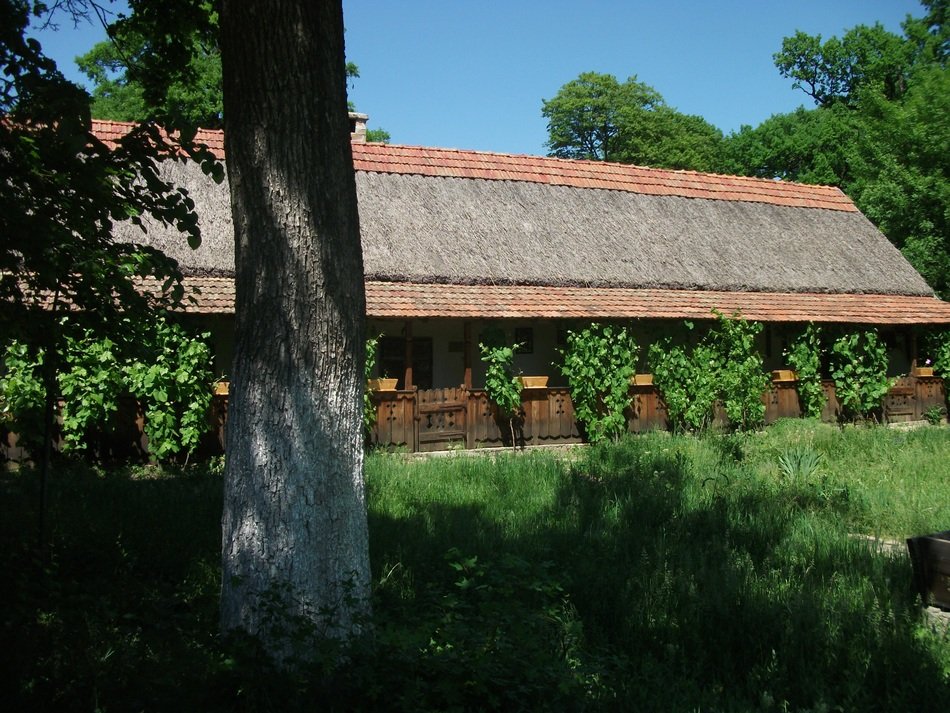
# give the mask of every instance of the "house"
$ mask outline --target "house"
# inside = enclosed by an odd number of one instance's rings
[[[552,364],[566,328],[591,320],[637,320],[637,337],[643,345],[677,330],[681,320],[711,320],[713,309],[766,323],[762,346],[768,369],[782,367],[782,348],[807,322],[880,328],[887,336],[894,374],[907,373],[916,358],[916,333],[921,327],[950,324],[950,303],[941,301],[901,254],[838,188],[767,180],[532,156],[368,143],[360,139],[366,117],[354,115],[353,150],[363,247],[369,334],[381,334],[379,368],[398,379],[401,391],[453,388],[477,389],[484,379],[476,345],[487,326],[502,326],[510,339],[526,344],[515,364],[525,373],[550,374],[552,387],[563,386]],[[233,249],[227,186],[215,184],[192,165],[167,161],[166,175],[190,190],[200,216],[204,241],[194,252],[171,230],[153,225],[145,236],[129,226],[127,238],[148,242],[176,257],[201,293],[197,303],[186,310],[215,330],[220,369],[226,373],[230,350],[228,325],[233,308]],[[103,140],[121,134],[128,125],[99,121],[94,128]],[[220,132],[205,132],[199,137],[222,156],[223,142]]]

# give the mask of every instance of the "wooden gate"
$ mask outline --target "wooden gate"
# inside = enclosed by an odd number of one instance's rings
[[[415,427],[415,451],[427,451],[444,450],[452,446],[466,447],[466,416],[468,408],[468,391],[462,388],[422,389],[416,392],[416,404],[414,417]]]

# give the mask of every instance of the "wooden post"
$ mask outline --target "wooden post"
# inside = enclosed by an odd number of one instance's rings
[[[404,326],[403,332],[405,337],[404,370],[404,383],[403,388],[410,391],[413,387],[413,338],[412,321],[407,321]]]
[[[472,346],[471,341],[471,322],[465,321],[463,328],[463,362],[464,368],[463,381],[463,385],[466,390],[472,390],[472,357],[471,350]]]

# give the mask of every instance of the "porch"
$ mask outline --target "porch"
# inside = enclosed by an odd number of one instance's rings
[[[485,390],[462,388],[379,390],[373,394],[377,418],[369,439],[375,447],[414,452],[491,447],[511,445],[511,437],[507,422],[499,422]],[[580,443],[584,440],[576,422],[569,389],[565,387],[525,388],[522,393],[522,413],[515,430],[515,445],[534,445]],[[929,409],[946,405],[944,382],[940,378],[907,376],[898,380],[885,399],[884,418],[889,423],[922,420]],[[665,405],[654,385],[631,386],[632,405],[627,414],[627,430],[632,433],[668,429]],[[802,416],[795,381],[776,381],[762,397],[766,407],[765,423],[772,423],[781,418],[796,418]],[[821,419],[832,422],[837,420],[840,412],[833,382],[827,379],[823,384],[827,401]],[[719,413],[716,420],[724,424],[724,415]]]

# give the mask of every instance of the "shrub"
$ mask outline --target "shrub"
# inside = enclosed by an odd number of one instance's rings
[[[810,323],[785,353],[789,364],[796,372],[798,393],[803,416],[813,418],[820,417],[826,401],[821,379],[821,359],[822,351],[820,330],[816,325]]]
[[[950,330],[943,330],[929,335],[928,344],[928,348],[931,353],[935,374],[946,381],[950,379]]]
[[[568,380],[577,420],[584,426],[588,440],[594,442],[609,438],[616,440],[627,429],[626,409],[631,405],[630,378],[634,375],[638,349],[635,340],[626,327],[609,324],[592,323],[581,331],[568,331],[566,348],[561,350],[562,363],[557,367]]]
[[[730,423],[735,428],[744,431],[759,427],[764,424],[765,405],[761,397],[768,387],[770,377],[764,372],[762,358],[755,346],[755,338],[763,329],[762,323],[746,321],[737,311],[729,318],[715,310],[716,322],[707,338],[716,356],[719,366],[719,394]]]
[[[0,374],[0,420],[4,421],[10,429],[20,435],[20,444],[29,448],[39,447],[43,430],[43,416],[44,394],[41,377],[41,371],[44,361],[44,353],[30,354],[28,345],[18,342],[13,342],[7,346],[4,355],[3,370]]]
[[[486,364],[485,388],[489,398],[497,406],[499,417],[507,421],[509,427],[512,447],[516,444],[515,435],[515,421],[520,412],[522,386],[513,370],[514,355],[520,345],[508,345],[504,343],[504,337],[498,330],[486,336],[486,341],[479,343],[482,361]]]
[[[124,367],[124,380],[129,392],[144,407],[144,428],[149,441],[149,452],[155,459],[164,460],[183,451],[189,454],[198,446],[201,437],[208,429],[208,416],[212,395],[213,374],[211,368],[211,352],[207,342],[210,335],[206,333],[190,338],[179,325],[161,319],[149,327],[145,353],[139,358],[132,358]]]
[[[942,423],[946,409],[941,406],[932,406],[924,413],[924,417],[930,425],[938,425]]]
[[[675,345],[668,339],[650,346],[649,359],[656,384],[663,396],[670,420],[675,430],[702,430],[711,423],[715,401],[720,399],[730,423],[737,430],[748,430],[759,426],[764,422],[765,406],[761,398],[768,385],[768,378],[763,369],[762,359],[755,347],[755,338],[762,328],[761,323],[745,321],[737,312],[730,319],[715,310],[716,322],[704,339],[691,349]],[[693,329],[692,323],[686,322],[687,329]]]
[[[715,354],[706,344],[700,343],[690,350],[686,347],[673,345],[670,339],[650,345],[648,357],[655,384],[662,395],[672,427],[677,431],[702,431],[711,423],[714,405],[718,394],[717,387],[718,365]],[[692,323],[687,322],[687,327],[692,329]]]
[[[874,330],[845,333],[835,341],[832,347],[831,375],[835,382],[836,394],[845,417],[853,419],[877,418],[882,409],[884,399],[893,382],[887,375],[888,360],[886,347]]]
[[[92,429],[107,429],[122,396],[131,396],[139,401],[144,411],[144,427],[151,455],[162,461],[181,452],[191,453],[209,427],[207,416],[212,394],[211,352],[207,344],[208,333],[190,338],[178,324],[159,319],[145,326],[125,324],[127,338],[122,345],[107,337],[97,337],[88,331],[66,337],[64,353],[57,359],[62,366],[57,375],[57,384],[64,400],[61,416],[65,450],[81,447]],[[15,342],[7,347],[5,363],[6,372],[0,383],[0,397],[5,412],[29,445],[39,444],[42,435],[43,392],[40,370],[46,356],[41,352],[31,357],[23,345]]]
[[[373,402],[371,392],[368,386],[368,382],[372,377],[373,370],[377,360],[377,353],[379,336],[368,338],[365,343],[364,383],[363,402],[363,414],[364,428],[367,438],[376,421],[377,415],[375,404]]]

